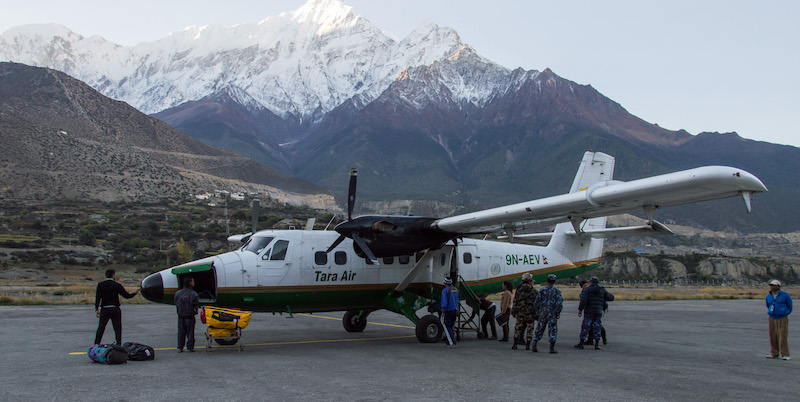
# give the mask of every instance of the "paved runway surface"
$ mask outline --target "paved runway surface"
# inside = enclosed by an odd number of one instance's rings
[[[341,313],[286,316],[256,313],[242,336],[246,349],[222,348],[203,351],[205,324],[197,323],[198,353],[176,353],[177,320],[174,307],[161,305],[123,305],[123,342],[135,341],[156,347],[156,360],[114,366],[91,363],[85,352],[92,342],[97,323],[92,306],[0,307],[0,365],[3,373],[0,400],[266,400],[468,400],[734,400],[795,400],[800,392],[800,340],[796,319],[790,318],[790,350],[795,350],[797,360],[787,361],[766,359],[769,349],[765,305],[762,300],[712,301],[673,301],[613,302],[604,320],[610,342],[601,351],[575,349],[579,325],[576,302],[567,302],[559,326],[558,354],[547,354],[547,345],[536,354],[523,350],[512,351],[509,343],[476,339],[474,333],[467,334],[457,348],[451,350],[442,344],[419,344],[409,321],[401,316],[383,311],[374,312],[364,333],[346,333],[341,325]],[[109,322],[103,341],[113,342],[113,330]]]

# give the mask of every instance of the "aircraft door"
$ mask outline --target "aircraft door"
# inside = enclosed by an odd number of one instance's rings
[[[272,286],[277,285],[286,274],[291,264],[291,258],[289,258],[290,244],[289,240],[277,239],[268,247],[267,251],[261,254],[256,265],[258,273],[258,286]]]
[[[458,245],[457,249],[458,253],[458,258],[457,262],[459,273],[465,280],[485,279],[487,277],[485,272],[479,271],[479,258],[477,254],[477,247],[473,244],[467,244],[463,243]]]

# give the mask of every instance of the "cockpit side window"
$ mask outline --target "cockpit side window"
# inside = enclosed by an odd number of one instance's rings
[[[285,240],[278,240],[273,247],[272,252],[270,259],[274,261],[277,260],[284,260],[286,257],[289,242]]]
[[[270,244],[275,237],[256,237],[254,236],[249,239],[242,248],[243,251],[249,251],[258,254],[262,252],[264,248]]]

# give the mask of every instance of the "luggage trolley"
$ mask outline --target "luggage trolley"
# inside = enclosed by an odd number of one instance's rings
[[[238,344],[239,351],[243,350],[244,346],[241,340],[242,334],[242,330],[248,326],[252,312],[221,308],[204,305],[200,320],[208,325],[205,332],[206,338],[206,353],[212,348],[212,340],[220,345],[227,346]]]

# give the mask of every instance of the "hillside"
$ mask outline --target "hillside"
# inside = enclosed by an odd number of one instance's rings
[[[108,99],[83,83],[57,71],[11,63],[0,63],[0,133],[4,145],[0,150],[0,196],[7,198],[57,199],[62,198],[114,201],[175,199],[214,190],[266,192],[277,198],[296,201],[304,197],[319,207],[333,207],[333,199],[328,191],[318,186],[285,175],[237,154],[207,145],[184,134],[165,123],[143,114],[125,103]]]

